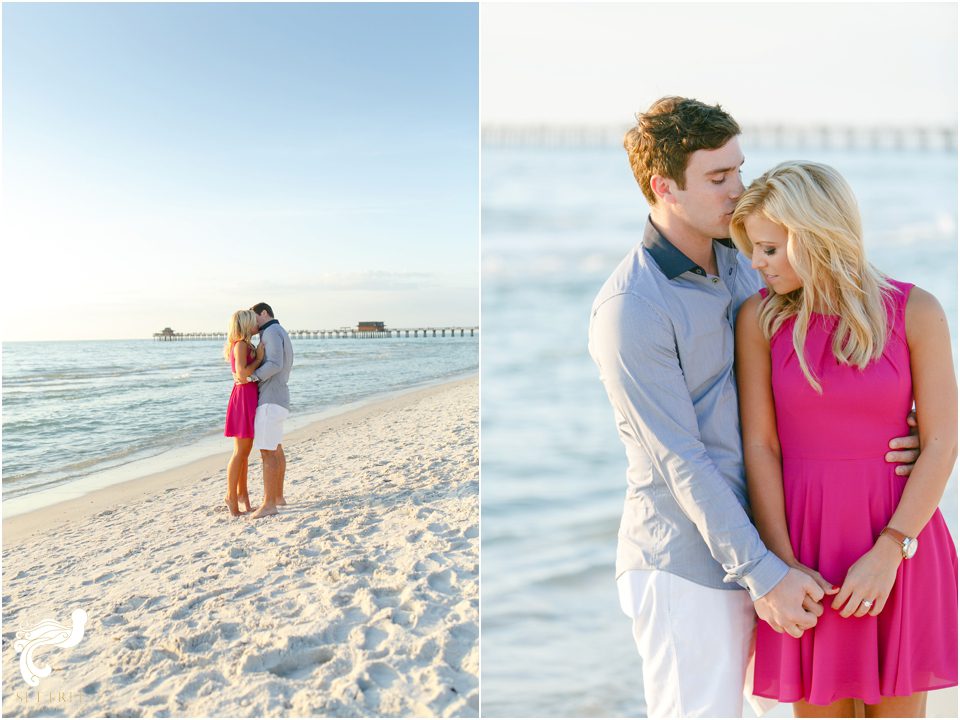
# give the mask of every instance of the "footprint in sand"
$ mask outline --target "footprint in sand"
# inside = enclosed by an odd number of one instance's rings
[[[308,540],[315,539],[322,536],[324,533],[324,529],[321,527],[311,527],[302,534],[303,539]]]
[[[451,580],[452,573],[448,570],[436,572],[428,576],[428,585],[435,591],[445,594],[451,594],[454,590]]]
[[[126,613],[138,609],[146,603],[150,599],[146,596],[138,595],[134,595],[115,607],[114,611],[117,613]]]
[[[424,664],[432,662],[439,652],[439,646],[435,639],[431,638],[425,638],[416,653],[416,659],[419,663]]]
[[[343,607],[350,604],[353,600],[353,596],[352,592],[337,592],[331,599],[332,604],[336,607]]]
[[[446,634],[443,644],[443,659],[452,668],[459,670],[464,657],[468,655],[478,639],[478,633],[477,626],[472,623],[462,623],[451,628]]]
[[[218,629],[221,638],[228,641],[232,641],[238,637],[240,630],[240,624],[233,622],[223,622],[218,625]]]
[[[267,672],[277,677],[293,679],[303,679],[309,677],[317,667],[330,661],[335,653],[327,647],[311,647],[295,651],[283,650],[271,650],[264,653],[252,652],[244,658],[241,667],[241,672]]]
[[[336,518],[330,522],[330,530],[335,531],[341,530],[345,527],[350,524],[350,519],[346,517]]]
[[[400,588],[392,588],[372,587],[371,591],[379,608],[392,608],[397,606]]]
[[[414,571],[421,574],[432,572],[448,563],[440,563],[428,557],[422,560],[417,561],[414,566]]]
[[[391,620],[393,623],[402,627],[408,627],[412,625],[415,620],[415,614],[408,610],[394,609],[391,614]]]
[[[373,663],[367,668],[367,672],[372,680],[381,688],[388,688],[399,677],[398,673],[391,667],[383,663]]]
[[[361,648],[369,652],[375,650],[388,638],[388,633],[381,629],[376,627],[369,627],[364,632],[364,640]]]
[[[426,527],[429,531],[439,536],[444,535],[448,533],[449,529],[447,525],[442,523],[432,523]]]
[[[207,631],[196,635],[185,638],[182,643],[182,648],[184,652],[191,653],[201,653],[210,650],[217,638],[216,631]]]
[[[130,650],[142,650],[146,645],[146,636],[138,634],[130,637],[123,643],[124,647]]]
[[[361,559],[355,559],[349,562],[350,569],[355,573],[362,574],[367,573],[375,569],[374,564],[369,561]]]

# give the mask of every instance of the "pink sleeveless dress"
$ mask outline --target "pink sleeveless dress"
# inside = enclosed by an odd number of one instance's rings
[[[906,419],[913,402],[910,355],[905,332],[905,305],[912,284],[891,281],[896,290],[889,312],[891,331],[882,356],[862,370],[839,364],[832,354],[832,338],[838,318],[816,315],[811,320],[805,347],[807,363],[821,384],[824,394],[818,395],[803,376],[792,343],[793,320],[784,323],[771,340],[772,383],[782,458],[786,516],[791,544],[798,561],[819,571],[832,585],[841,586],[849,567],[872,547],[896,509],[907,479],[894,474],[895,466],[884,461],[890,439],[908,434]],[[958,582],[956,549],[941,512],[937,510],[918,538],[918,550],[913,558],[902,562],[886,605],[878,617],[844,618],[826,602],[817,626],[799,639],[775,632],[767,623],[758,620],[754,694],[787,702],[802,700],[822,706],[844,698],[859,698],[871,705],[885,697],[910,695],[918,692],[957,685]]]
[[[249,438],[254,438],[254,423],[258,402],[258,388],[257,383],[234,384],[227,406],[224,436],[228,437]],[[252,348],[248,348],[247,364],[251,363],[255,356]],[[236,372],[235,357],[231,351],[231,371]]]

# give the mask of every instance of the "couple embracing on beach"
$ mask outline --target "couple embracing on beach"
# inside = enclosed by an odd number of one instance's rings
[[[263,466],[264,498],[262,504],[250,517],[256,518],[276,514],[278,506],[285,505],[284,488],[286,461],[282,445],[284,419],[289,415],[290,400],[288,383],[293,361],[292,345],[288,334],[275,318],[272,308],[267,303],[258,303],[248,310],[238,310],[232,316],[224,351],[225,359],[230,362],[235,383],[227,406],[224,436],[234,438],[234,450],[227,467],[228,486],[225,501],[234,518],[252,510],[247,484],[249,454],[254,447],[260,450]],[[251,338],[259,333],[259,343],[255,348]],[[240,502],[246,506],[241,513]]]
[[[631,619],[650,717],[740,717],[744,695],[762,713],[773,700],[792,703],[797,717],[923,717],[927,691],[957,685],[957,557],[955,545],[938,507],[957,456],[957,388],[947,321],[938,301],[926,291],[880,273],[865,258],[859,211],[852,190],[835,169],[818,163],[792,160],[773,167],[745,189],[741,182],[740,127],[721,107],[669,96],[642,113],[623,141],[632,171],[651,208],[642,240],[614,271],[593,302],[588,345],[606,389],[628,460],[626,499],[618,537],[617,584],[622,609]]]

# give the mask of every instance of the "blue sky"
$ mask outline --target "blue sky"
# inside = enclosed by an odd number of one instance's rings
[[[167,324],[184,331],[224,328],[232,311],[265,298],[288,327],[319,329],[378,319],[392,326],[478,322],[478,85],[477,8],[471,5],[3,4],[3,136],[5,297],[17,300],[17,322],[4,324],[4,340],[147,337]]]

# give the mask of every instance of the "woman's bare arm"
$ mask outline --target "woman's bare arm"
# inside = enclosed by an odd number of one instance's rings
[[[770,347],[760,328],[757,313],[761,298],[753,295],[740,308],[736,324],[735,359],[743,448],[749,498],[754,522],[765,545],[788,564],[794,564],[796,560],[790,543],[785,516],[780,446],[777,431],[771,376]]]
[[[247,362],[248,348],[250,347],[246,341],[240,340],[234,344],[233,352],[234,356],[235,377],[242,382],[246,382],[249,377],[254,371],[259,364],[255,358],[249,365]]]
[[[921,453],[907,482],[899,504],[888,525],[911,537],[916,537],[936,511],[957,457],[957,388],[948,323],[943,310],[936,298],[926,291],[915,287],[911,291],[906,307],[906,332],[911,360],[911,371],[920,435]]]

